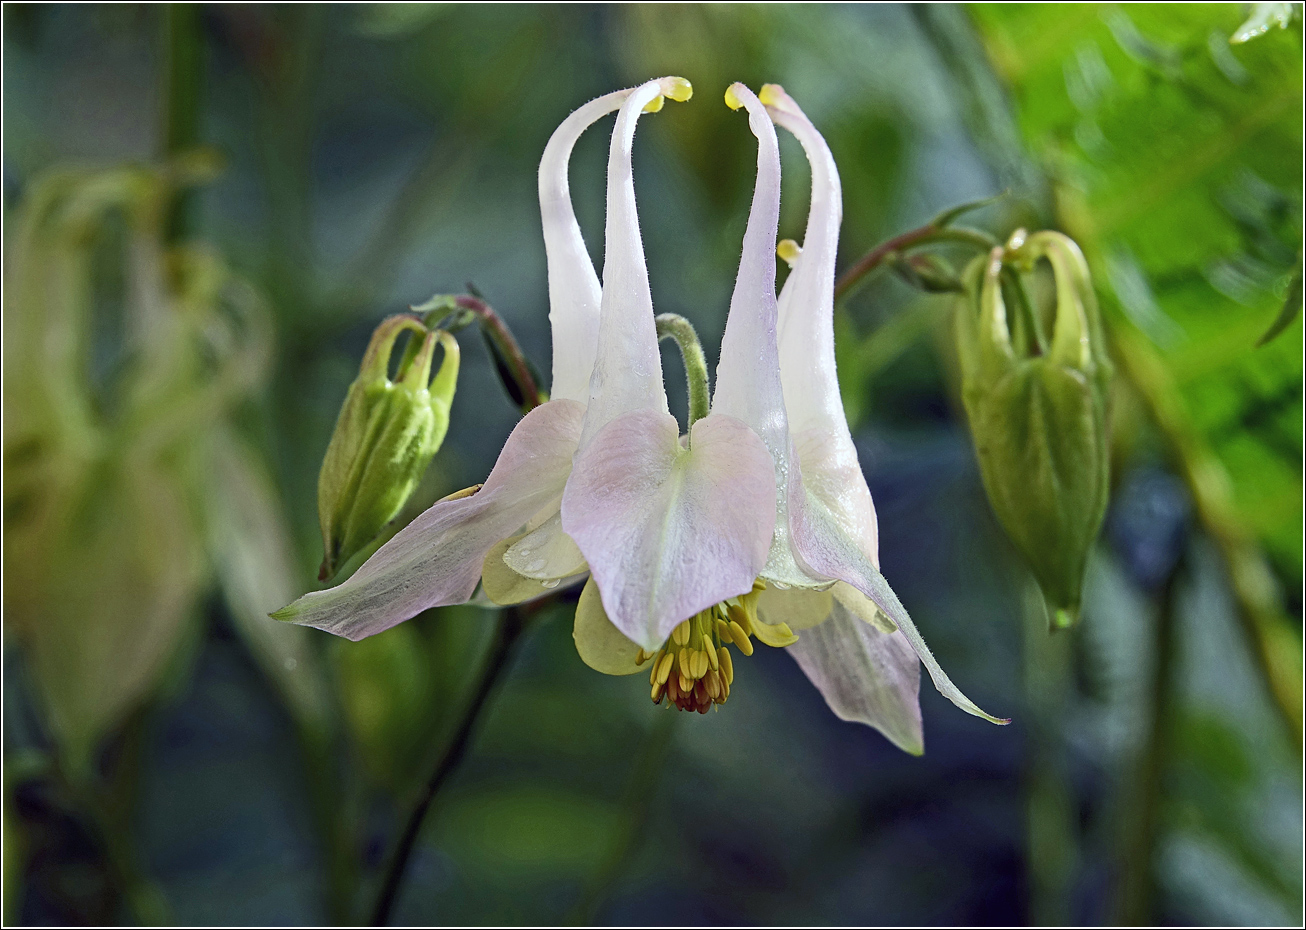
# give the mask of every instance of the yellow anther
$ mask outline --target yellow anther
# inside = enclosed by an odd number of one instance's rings
[[[712,669],[715,670],[719,669],[720,663],[717,651],[710,643],[705,643],[705,654]]]
[[[682,650],[677,653],[678,659],[678,666],[680,674],[685,678],[692,678],[692,668],[690,654],[689,650]]]
[[[651,698],[654,703],[660,703],[663,691],[665,686],[661,683],[653,683],[651,691]]]
[[[659,95],[656,97],[643,107],[643,112],[648,113],[655,113],[660,111],[664,104],[664,95]]]
[[[777,256],[786,262],[792,270],[795,265],[800,254],[801,256],[802,249],[794,239],[784,239],[779,242],[776,250]]]
[[[709,662],[705,652],[698,651],[694,653],[693,666],[693,677],[699,679],[703,678],[707,671],[709,666]]]
[[[654,653],[649,653],[640,648],[637,653],[636,660],[637,666],[641,666],[646,662],[653,657]]]
[[[787,95],[782,86],[778,84],[770,83],[762,86],[758,94],[759,101],[767,106],[782,106],[784,99]]]
[[[722,619],[716,619],[716,626],[718,638],[723,641],[728,641],[732,638],[729,626],[727,621]]]
[[[745,656],[751,656],[753,652],[753,648],[748,636],[740,624],[736,621],[732,620],[729,625],[731,639]]]
[[[715,672],[710,672],[704,679],[705,686],[710,697],[714,700],[720,695],[720,689],[719,678]]]
[[[682,646],[687,645],[690,634],[690,629],[687,621],[683,621],[675,627],[672,633],[673,640],[677,645]]]
[[[692,691],[694,682],[687,676],[681,675],[677,677],[680,691],[686,694]]]
[[[693,91],[692,84],[683,77],[673,76],[660,81],[664,95],[675,101],[680,102],[688,101],[692,97]]]
[[[674,661],[674,657],[669,653],[665,653],[657,668],[657,680],[660,684],[664,684],[668,681]]]
[[[725,681],[729,684],[733,683],[734,675],[732,661],[728,649],[722,645],[719,650],[718,655],[721,669],[724,675]]]
[[[724,98],[726,105],[733,110],[737,110],[743,107],[743,103],[736,94],[732,84],[725,92]]]

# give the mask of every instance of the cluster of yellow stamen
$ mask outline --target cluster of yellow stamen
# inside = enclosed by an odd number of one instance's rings
[[[757,618],[757,596],[766,586],[758,579],[749,593],[719,603],[680,623],[662,648],[653,654],[640,650],[636,657],[637,665],[651,661],[650,681],[652,702],[659,705],[666,697],[668,706],[705,713],[715,704],[724,704],[728,698],[734,679],[733,663],[727,646],[732,643],[744,656],[751,656],[754,650],[751,637],[755,636],[771,645],[787,645],[798,639],[785,624],[767,625]]]

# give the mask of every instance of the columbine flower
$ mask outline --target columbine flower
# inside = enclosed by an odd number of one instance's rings
[[[759,174],[722,347],[711,415],[692,425],[686,449],[677,445],[659,382],[624,395],[625,404],[589,408],[585,433],[562,501],[562,527],[586,556],[593,577],[581,595],[574,636],[582,656],[592,666],[613,675],[649,668],[653,699],[704,712],[714,703],[724,703],[733,679],[730,643],[751,655],[751,635],[769,645],[789,648],[834,711],[878,728],[905,750],[920,752],[919,655],[940,691],[967,712],[994,721],[956,688],[931,655],[906,611],[878,571],[877,522],[839,397],[833,345],[833,288],[841,196],[836,168],[824,141],[781,87],[763,89],[771,114],[798,137],[813,165],[813,193],[805,245],[783,247],[795,266],[777,304],[774,261],[779,208],[779,151],[768,109],[742,84],[727,91],[727,103],[747,108],[753,133],[759,138]],[[629,260],[638,286],[610,299],[605,280],[600,352],[641,373],[658,371],[642,256]],[[612,200],[609,204],[609,265],[620,227],[615,226]],[[618,240],[638,245],[637,227]],[[633,206],[615,222],[633,221]]]
[[[308,625],[356,640],[378,633],[428,608],[468,601],[481,578],[483,563],[491,566],[485,589],[505,602],[528,599],[587,571],[573,543],[557,529],[559,502],[579,443],[599,339],[600,288],[571,205],[566,169],[574,143],[587,126],[631,100],[621,116],[632,134],[638,109],[657,110],[664,97],[685,101],[693,91],[687,81],[672,76],[601,97],[576,110],[558,127],[547,145],[540,164],[539,191],[548,265],[554,360],[553,399],[529,412],[514,428],[485,484],[437,502],[383,546],[346,581],[331,589],[306,595],[272,616]],[[532,532],[529,544],[514,549],[510,538],[525,526]],[[624,171],[629,176],[629,141],[627,137]]]

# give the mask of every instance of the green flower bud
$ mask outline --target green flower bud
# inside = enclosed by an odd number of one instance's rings
[[[956,334],[962,377],[962,394],[987,495],[1004,529],[1030,565],[1050,606],[1055,627],[1071,626],[1077,618],[1088,554],[1102,523],[1108,496],[1107,397],[1110,375],[1095,298],[1084,257],[1074,242],[1060,233],[1040,232],[1026,238],[1020,233],[1005,249],[999,248],[972,263],[966,273],[967,292],[956,313]],[[1004,259],[1028,267],[1040,257],[1050,261],[1056,284],[1055,318],[1050,342],[1045,347],[1032,317],[1024,324],[1036,337],[1013,340],[1000,280]]]
[[[351,385],[322,464],[318,490],[319,515],[325,553],[319,576],[323,580],[331,577],[348,559],[364,548],[397,515],[417,485],[445,436],[460,363],[458,344],[451,334],[442,330],[429,330],[414,316],[400,315],[387,318],[375,331],[361,365],[359,376]],[[391,354],[396,341],[405,330],[412,334],[393,381],[388,376]],[[429,382],[436,341],[444,347],[444,359],[434,379]]]

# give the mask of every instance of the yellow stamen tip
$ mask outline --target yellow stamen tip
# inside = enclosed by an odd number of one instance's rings
[[[760,102],[767,106],[780,106],[782,103],[786,94],[782,86],[778,84],[764,84],[761,89],[758,95]]]
[[[692,84],[683,77],[674,76],[665,79],[661,82],[664,95],[677,102],[685,102],[692,98],[693,91]]]
[[[784,239],[779,242],[776,250],[777,256],[786,262],[790,268],[794,267],[800,254],[801,256],[802,249],[794,239]]]
[[[725,93],[724,98],[726,105],[733,110],[737,110],[743,107],[743,103],[736,94],[733,85],[728,87]]]

